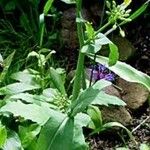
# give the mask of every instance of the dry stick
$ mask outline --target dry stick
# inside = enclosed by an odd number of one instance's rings
[[[150,120],[150,116],[149,116],[144,120],[136,127],[131,131],[132,133],[136,131],[137,129],[141,127],[141,125],[145,123],[149,118]]]

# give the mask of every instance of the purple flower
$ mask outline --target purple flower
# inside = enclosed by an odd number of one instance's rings
[[[102,64],[98,64],[93,66],[94,67],[93,74],[92,71],[92,67],[91,69],[87,69],[89,70],[87,71],[90,78],[92,72],[92,79],[95,81],[103,79],[110,81],[114,81],[115,79],[115,74],[113,73],[109,70],[103,65]]]

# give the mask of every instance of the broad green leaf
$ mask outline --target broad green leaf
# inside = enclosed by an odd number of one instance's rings
[[[109,59],[105,57],[101,56],[97,56],[96,61],[97,62],[103,64],[112,71],[118,75],[125,80],[129,81],[130,82],[134,82],[143,84],[144,86],[148,88],[149,91],[150,89],[150,78],[149,76],[145,74],[140,71],[137,70],[131,66],[123,62],[117,61],[117,63],[113,66],[109,67],[108,65]],[[94,56],[93,57],[90,53],[89,56],[92,60]]]
[[[72,149],[69,150],[89,150],[88,144],[85,142],[85,137],[84,137],[82,128],[78,125],[75,125],[74,130],[73,144]]]
[[[74,120],[67,117],[61,116],[55,116],[57,117],[50,118],[43,128],[39,137],[38,141],[37,150],[68,150],[72,150],[73,146],[72,144],[74,128]]]
[[[36,75],[32,74],[27,70],[23,70],[25,71],[20,71],[12,74],[11,77],[11,78],[24,83],[32,85],[38,84],[38,81],[36,80],[40,80],[40,76],[38,74]]]
[[[51,100],[52,100],[57,96],[58,96],[59,93],[57,89],[49,88],[43,90],[43,95]]]
[[[99,105],[106,105],[104,106],[113,105],[124,106],[127,104],[125,102],[118,98],[118,97],[107,94],[103,91],[100,91],[98,95],[97,94],[97,98],[95,98],[95,99],[92,103],[92,104]]]
[[[115,65],[118,59],[119,59],[119,55],[118,48],[115,44],[111,43],[109,45],[110,52],[109,55],[109,66]]]
[[[75,119],[75,124],[81,127],[85,127],[89,124],[91,120],[90,116],[86,115],[88,114],[83,113],[79,113],[73,118],[75,118],[74,121]]]
[[[20,94],[16,94],[6,98],[7,101],[12,100],[10,101],[15,100],[19,100],[23,101],[27,103],[36,104],[41,106],[45,106],[44,105],[49,107],[50,108],[57,109],[57,106],[54,105],[49,102],[53,102],[54,98],[55,97],[47,97],[43,95],[34,95],[27,93],[18,93]]]
[[[5,127],[6,126],[1,125],[1,122],[0,124],[0,148],[2,148],[6,141],[7,137],[7,131]]]
[[[46,102],[47,100],[47,98],[41,95],[34,95],[27,93],[18,93],[20,94],[16,94],[9,97],[8,99],[13,100],[20,100],[24,101],[28,103],[33,103],[40,104],[40,102]]]
[[[150,150],[150,144],[146,144],[142,143],[140,146],[140,150]]]
[[[95,39],[96,43],[97,44],[102,45],[106,45],[112,43],[106,36],[107,35],[101,34],[103,33],[98,33],[96,36],[96,41]]]
[[[85,22],[86,31],[87,33],[88,39],[93,39],[95,32],[94,34],[94,30],[91,23],[87,22]]]
[[[62,80],[61,76],[58,72],[58,71],[51,67],[50,70],[50,75],[53,83],[56,89],[57,88],[61,94],[66,95],[66,93],[63,81]]]
[[[76,2],[76,0],[61,0],[61,1],[66,3],[67,4],[75,4]]]
[[[23,92],[28,91],[35,90],[33,89],[37,89],[41,88],[37,85],[31,85],[24,83],[14,83],[9,85],[8,85],[4,87],[0,88],[0,95],[11,95]]]
[[[83,46],[81,50],[82,53],[90,53],[94,54],[98,52],[104,44],[105,45],[112,43],[104,34],[100,33],[98,34],[97,34],[93,42],[89,44],[89,43]]]
[[[21,140],[21,142],[24,148],[28,148],[26,147],[30,146],[31,143],[35,140],[37,135],[40,133],[41,127],[39,125],[35,124],[31,124],[30,126],[19,126],[19,136]]]
[[[9,55],[5,60],[4,58],[3,65],[4,63],[4,68],[1,74],[0,75],[0,82],[2,82],[5,78],[8,72],[8,70],[12,62],[13,58],[15,54],[15,51]]]
[[[50,10],[52,5],[54,1],[55,0],[47,0],[47,1],[44,7],[44,14],[47,15],[49,10]]]
[[[102,116],[101,112],[98,107],[90,105],[88,108],[87,112],[89,116],[90,116],[93,123],[93,126],[91,123],[90,126],[91,127],[94,129],[98,128],[102,126]]]
[[[13,131],[9,131],[8,134],[8,136],[5,144],[3,148],[3,150],[24,150],[21,144],[21,142],[18,135],[16,135],[18,134]]]
[[[7,104],[0,108],[0,113],[11,113],[16,117],[20,116],[21,117],[25,119],[26,120],[30,120],[39,124],[40,125],[44,125],[50,117],[56,113],[55,111],[44,106],[40,106],[35,104],[25,104],[19,101],[15,102],[8,102]]]
[[[81,52],[84,53],[90,53],[94,54],[98,52],[102,47],[101,45],[97,45],[93,43],[85,45],[81,48]]]
[[[83,91],[79,96],[75,102],[74,100],[70,107],[71,109],[71,114],[69,115],[74,116],[78,113],[81,112],[91,103],[93,103],[91,102],[98,98],[100,91],[107,86],[111,85],[111,83],[105,80],[100,80],[94,84],[95,85]]]

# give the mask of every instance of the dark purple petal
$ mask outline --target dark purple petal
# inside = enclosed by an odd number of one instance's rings
[[[100,64],[98,66],[98,70],[101,72],[103,72],[107,69],[104,65]]]
[[[104,79],[110,81],[114,81],[115,79],[115,75],[112,73],[108,73],[110,74],[106,74]]]

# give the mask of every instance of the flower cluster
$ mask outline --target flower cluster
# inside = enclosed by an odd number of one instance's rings
[[[109,15],[109,20],[110,20],[114,23],[118,22],[116,21],[118,20],[125,21],[129,22],[127,21],[132,21],[130,20],[132,19],[128,18],[130,14],[131,10],[131,9],[126,10],[126,7],[130,4],[131,0],[127,0],[129,1],[125,0],[122,4],[119,5],[118,6],[114,0],[112,1],[112,5],[109,1],[106,1],[106,4],[109,10],[105,12]]]
[[[92,69],[93,68],[88,69],[88,75],[90,75],[91,76],[92,74],[92,80],[96,81],[102,79],[104,79],[110,81],[114,81],[115,79],[115,74],[113,73],[109,70],[103,65],[99,64],[96,65],[92,67],[95,67]]]

